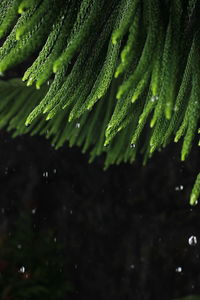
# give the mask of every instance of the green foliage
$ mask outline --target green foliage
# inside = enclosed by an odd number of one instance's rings
[[[26,133],[34,134],[39,133],[52,138],[52,142],[58,149],[68,140],[70,145],[80,145],[84,152],[90,148],[92,161],[98,155],[105,152],[105,167],[122,162],[133,162],[138,151],[144,152],[144,163],[157,150],[159,150],[173,140],[177,142],[183,137],[181,160],[185,161],[198,134],[200,111],[200,90],[199,86],[200,74],[200,29],[197,23],[200,11],[198,1],[176,0],[169,1],[149,0],[142,1],[134,0],[74,0],[58,0],[3,0],[0,5],[0,36],[5,39],[0,51],[0,72],[4,72],[11,67],[23,61],[34,53],[38,54],[31,66],[27,69],[23,77],[29,87],[35,83],[39,93],[33,86],[28,88],[15,80],[0,83],[1,98],[0,111],[0,127],[7,126],[8,130],[14,130],[13,136]],[[191,205],[197,202],[200,192],[200,184],[198,175],[191,197]]]

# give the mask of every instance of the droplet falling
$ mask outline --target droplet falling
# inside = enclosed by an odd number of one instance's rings
[[[183,185],[179,185],[181,186],[176,186],[175,189],[175,191],[182,191],[184,189]]]
[[[25,267],[23,265],[19,270],[20,273],[25,273]]]
[[[150,100],[152,102],[154,102],[158,100],[158,96],[152,96]]]
[[[47,178],[49,174],[48,174],[47,170],[46,172],[43,172],[43,177],[46,177]]]
[[[182,271],[182,267],[177,267],[176,270],[177,273],[181,273]]]
[[[197,243],[197,237],[195,236],[191,236],[188,240],[189,245],[191,246],[195,246]]]
[[[135,144],[131,143],[130,147],[133,148],[137,147],[136,146]]]
[[[32,209],[32,214],[35,214],[36,212],[36,208]]]

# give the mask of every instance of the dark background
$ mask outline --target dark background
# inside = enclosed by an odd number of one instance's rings
[[[70,277],[74,286],[73,293],[56,299],[126,299],[165,300],[193,294],[200,294],[200,261],[199,252],[200,230],[199,205],[192,208],[189,204],[189,197],[200,163],[198,149],[194,147],[188,160],[184,163],[180,162],[180,145],[173,145],[156,154],[144,168],[140,159],[133,165],[125,164],[110,167],[107,171],[103,171],[103,157],[98,158],[93,164],[88,164],[88,155],[82,155],[80,149],[75,147],[71,149],[66,146],[57,151],[52,148],[49,141],[41,137],[22,136],[13,140],[8,133],[1,131],[0,136],[1,143],[0,150],[0,186],[1,194],[0,207],[1,211],[0,224],[1,235],[7,236],[5,244],[14,236],[9,237],[10,230],[19,220],[21,211],[36,211],[33,216],[33,224],[39,231],[51,228],[55,233],[56,241],[64,245],[61,255],[69,258]],[[197,244],[192,246],[188,242],[188,238],[193,235],[197,237]],[[51,261],[56,259],[52,253]],[[43,299],[38,296],[34,299]]]

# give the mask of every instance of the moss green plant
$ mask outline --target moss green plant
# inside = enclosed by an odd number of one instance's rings
[[[25,61],[34,54],[36,58],[26,71],[22,79],[29,88],[16,79],[0,83],[0,127],[7,126],[8,130],[14,130],[14,136],[26,133],[34,134],[39,133],[52,138],[52,143],[59,149],[67,140],[70,146],[75,145],[81,146],[84,152],[89,149],[91,153],[90,161],[100,154],[105,153],[105,168],[112,164],[118,164],[122,162],[134,162],[138,150],[144,153],[144,163],[156,151],[173,141],[178,142],[182,137],[183,141],[181,160],[185,160],[197,138],[200,113],[200,27],[198,22],[200,15],[200,4],[195,0],[90,0],[1,0],[0,5],[0,37],[4,39],[0,52],[0,72],[3,73],[10,68]],[[200,192],[200,175],[198,175],[190,199],[191,206],[197,202]]]

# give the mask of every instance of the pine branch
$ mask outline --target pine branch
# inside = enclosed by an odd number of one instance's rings
[[[122,162],[133,162],[138,151],[144,151],[144,163],[157,150],[165,146],[173,140],[178,141],[183,138],[181,160],[186,160],[199,129],[200,107],[200,91],[199,87],[200,73],[200,59],[199,55],[200,29],[197,21],[200,16],[199,2],[178,0],[166,1],[152,0],[139,1],[135,0],[91,0],[57,0],[2,0],[0,4],[0,37],[4,37],[4,42],[0,50],[0,72],[3,73],[13,66],[22,62],[34,53],[38,53],[36,59],[24,74],[23,79],[28,86],[36,84],[37,92],[33,85],[29,88],[15,80],[6,83],[0,82],[1,97],[0,108],[0,128],[5,126],[10,130],[15,130],[13,136],[26,133],[35,134],[45,134],[58,149],[67,141],[71,145],[80,145],[84,152],[90,148],[92,161],[98,154],[105,153],[105,167]],[[190,204],[194,204],[198,200],[200,192],[200,184],[198,176],[192,192]],[[145,139],[144,145],[140,144]]]

